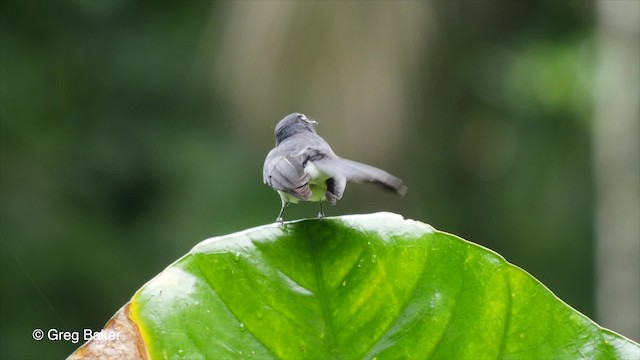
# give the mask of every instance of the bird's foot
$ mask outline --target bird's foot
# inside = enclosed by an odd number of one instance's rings
[[[323,210],[322,201],[319,202],[320,208],[317,218],[318,216],[318,219],[321,219],[325,217]]]

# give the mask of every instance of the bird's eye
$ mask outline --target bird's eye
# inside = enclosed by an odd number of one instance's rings
[[[299,116],[301,120],[305,120],[306,122],[307,118],[304,114],[300,114]]]

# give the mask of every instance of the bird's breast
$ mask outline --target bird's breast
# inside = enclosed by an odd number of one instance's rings
[[[311,183],[310,181],[309,185],[311,192],[311,198],[307,201],[317,202],[326,200],[326,193],[327,187],[325,182],[319,183]]]

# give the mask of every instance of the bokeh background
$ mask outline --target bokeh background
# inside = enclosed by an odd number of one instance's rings
[[[379,166],[404,179],[410,192],[402,199],[368,185],[350,185],[338,206],[325,209],[328,215],[393,211],[491,248],[536,277],[573,308],[632,339],[640,340],[639,212],[638,75],[640,1],[570,1],[506,2],[496,1],[250,2],[91,0],[30,1],[2,0],[0,34],[0,173],[1,307],[0,358],[64,358],[81,344],[32,340],[34,328],[77,331],[88,328],[98,331],[140,286],[203,239],[273,222],[281,205],[277,194],[262,184],[262,162],[273,144],[273,127],[284,115],[298,110],[319,121],[319,131],[340,155]],[[288,219],[316,216],[315,203],[289,207]]]

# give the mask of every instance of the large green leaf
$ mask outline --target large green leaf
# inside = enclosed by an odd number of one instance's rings
[[[270,225],[204,241],[140,289],[125,310],[140,332],[142,340],[138,346],[153,358],[193,358],[374,359],[640,359],[640,345],[599,326],[558,299],[538,281],[493,252],[449,234],[437,231],[428,225],[387,213],[376,214],[309,220]]]

